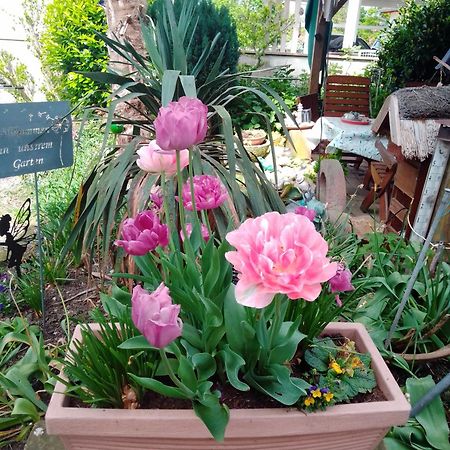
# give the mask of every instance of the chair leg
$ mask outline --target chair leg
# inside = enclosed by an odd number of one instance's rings
[[[360,209],[364,212],[368,212],[369,209],[371,205],[372,205],[376,198],[376,192],[375,190],[371,190],[367,195],[362,202],[360,206]]]
[[[370,164],[369,167],[364,177],[363,184],[363,186],[365,190],[369,190],[371,181],[372,181],[372,176],[370,168]]]
[[[388,207],[387,200],[387,196],[384,192],[379,198],[380,203],[379,210],[380,221],[385,223],[387,219],[387,205]]]

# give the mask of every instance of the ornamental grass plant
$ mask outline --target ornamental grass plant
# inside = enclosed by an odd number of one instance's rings
[[[269,212],[240,221],[235,211],[231,193],[216,174],[204,173],[198,145],[206,138],[208,123],[208,107],[196,98],[184,96],[160,109],[154,123],[156,139],[137,150],[139,167],[157,176],[157,189],[148,197],[147,208],[130,217],[123,218],[115,245],[133,260],[137,268],[136,273],[117,273],[116,278],[131,279],[134,285],[131,294],[118,288],[102,299],[109,318],[96,317],[100,322],[100,333],[95,337],[88,327],[83,328],[83,339],[88,345],[77,344],[70,354],[66,366],[70,393],[98,406],[117,406],[118,400],[124,399],[123,407],[138,408],[145,391],[152,391],[158,395],[191,401],[193,409],[217,441],[223,440],[230,410],[221,394],[225,387],[241,392],[258,391],[279,404],[312,410],[323,408],[337,400],[347,401],[359,393],[370,391],[375,385],[368,355],[360,355],[351,341],[334,342],[332,337],[320,341],[319,336],[327,324],[338,317],[347,292],[354,295],[350,272],[339,258],[330,258],[327,242],[304,211],[293,213]],[[213,210],[218,210],[229,219],[224,239],[218,231]],[[108,390],[98,380],[108,380]]]

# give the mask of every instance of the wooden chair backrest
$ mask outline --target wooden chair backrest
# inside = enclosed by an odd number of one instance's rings
[[[327,79],[325,87],[324,108],[323,116],[336,117],[340,117],[347,112],[357,112],[369,116],[370,111],[369,102],[370,97],[369,92],[370,79],[366,77],[334,75],[330,75]]]

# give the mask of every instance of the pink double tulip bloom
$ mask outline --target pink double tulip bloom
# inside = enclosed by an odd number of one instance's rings
[[[169,151],[162,150],[157,144],[155,140],[137,150],[139,157],[136,162],[139,167],[140,168],[145,171],[151,173],[159,174],[164,172],[168,176],[173,176],[177,171],[177,154],[175,150]],[[179,152],[181,170],[189,164],[189,150],[184,149]]]
[[[202,238],[206,241],[208,241],[209,237],[210,237],[208,229],[204,224],[201,224],[201,232]],[[186,223],[186,232],[188,236],[188,239],[191,235],[193,230],[193,225],[190,223]],[[184,243],[185,237],[182,229],[180,232],[180,238]]]
[[[339,263],[337,269],[336,273],[329,281],[331,293],[338,292],[342,292],[353,291],[354,287],[351,283],[352,275],[351,271],[347,268],[341,263]]]
[[[216,208],[223,204],[228,197],[228,192],[221,182],[219,178],[208,175],[197,175],[193,177],[195,207],[197,211]],[[184,207],[189,211],[193,210],[191,187],[189,181],[184,184],[182,191],[182,199]]]
[[[306,207],[307,206],[300,206],[296,208],[294,212],[297,214],[302,215],[306,217],[311,221],[313,222],[316,216],[316,212],[314,209]]]
[[[151,209],[140,213],[134,218],[128,218],[123,222],[121,234],[123,240],[116,240],[115,245],[123,248],[129,255],[141,256],[153,250],[158,246],[164,246],[168,245],[168,226],[161,223],[157,215]]]
[[[321,283],[327,281],[336,274],[337,263],[331,263],[327,257],[328,247],[327,243],[316,230],[313,223],[303,215],[298,215],[293,213],[281,214],[277,212],[270,212],[256,218],[247,219],[238,229],[227,234],[226,238],[230,244],[235,247],[236,251],[227,252],[225,256],[239,274],[239,280],[236,286],[236,300],[242,305],[258,308],[262,308],[270,304],[277,293],[285,294],[291,299],[303,299],[311,302],[318,297],[322,289]]]
[[[198,99],[184,96],[180,98],[177,102],[171,102],[168,106],[160,108],[154,124],[156,136],[156,142],[162,150],[182,150],[204,141],[207,131],[207,119],[208,107]]]
[[[182,322],[179,317],[180,309],[180,305],[173,304],[167,287],[162,282],[155,291],[150,293],[139,285],[135,286],[133,290],[131,316],[136,327],[153,347],[162,348],[169,344],[181,335],[182,331]]]

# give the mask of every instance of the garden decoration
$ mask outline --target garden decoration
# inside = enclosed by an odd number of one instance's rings
[[[42,253],[42,240],[40,226],[39,194],[37,173],[54,169],[71,166],[73,162],[73,153],[71,111],[68,102],[34,102],[30,103],[6,104],[0,106],[0,115],[1,119],[0,134],[1,143],[0,152],[0,178],[33,173],[34,178],[37,224],[37,237],[40,271],[40,285],[43,320],[45,324],[44,291]],[[10,253],[9,262],[10,267],[15,266],[19,276],[21,259],[25,251],[23,243],[29,224],[30,212],[30,202],[29,198],[24,204],[10,230],[11,215],[1,217],[1,236],[6,235],[6,244]]]
[[[311,214],[270,212],[238,222],[232,207],[230,193],[218,177],[203,173],[198,146],[206,137],[208,107],[196,98],[185,96],[161,108],[154,123],[156,140],[138,150],[137,165],[147,172],[160,174],[158,194],[153,193],[151,207],[123,220],[115,245],[134,259],[141,274],[115,274],[119,278],[131,278],[137,282],[131,295],[115,286],[111,296],[101,296],[109,318],[94,312],[96,324],[78,328],[46,416],[49,434],[59,434],[68,449],[222,448],[221,440],[227,448],[317,449],[342,448],[373,449],[391,426],[407,420],[410,407],[362,325],[330,323],[338,317],[347,292],[352,292],[351,273],[340,260],[332,261],[328,255],[328,244],[314,226]],[[236,227],[220,239],[211,210],[220,210]],[[377,384],[382,393],[379,401],[331,406],[339,402],[348,403],[358,395],[372,391]],[[68,385],[68,393],[98,408],[71,408],[62,383]],[[174,409],[162,410],[168,402]],[[304,409],[312,414],[305,414],[295,409]],[[249,403],[253,409],[240,408]]]
[[[34,235],[27,235],[30,223],[31,207],[31,201],[29,197],[22,205],[11,227],[12,216],[8,214],[0,216],[0,236],[5,238],[5,242],[0,242],[0,245],[3,245],[7,247],[7,251],[6,260],[9,268],[15,267],[18,277],[22,276],[20,266],[21,265],[23,256],[29,243],[34,239]]]

